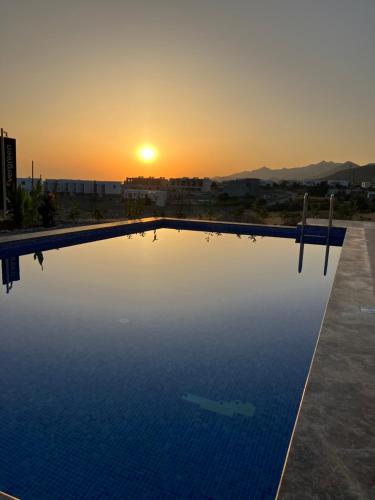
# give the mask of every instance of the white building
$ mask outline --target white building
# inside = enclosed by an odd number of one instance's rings
[[[343,188],[349,187],[350,184],[349,181],[345,180],[328,180],[327,183],[329,187],[336,187],[340,188],[341,187],[345,187]]]
[[[183,191],[193,193],[206,193],[210,192],[212,184],[212,180],[206,177],[202,178],[195,177],[193,178],[183,177],[181,178],[173,178],[169,179],[169,189],[177,191]]]
[[[265,187],[272,187],[277,184],[276,182],[270,179],[259,179],[259,185]]]
[[[44,188],[45,192],[51,192],[57,194],[67,194],[71,195],[78,194],[93,194],[93,181],[78,180],[66,179],[46,179],[44,182]]]
[[[363,189],[367,189],[372,187],[372,183],[369,181],[363,181],[362,183],[361,181],[361,186]]]
[[[156,204],[156,206],[162,207],[166,207],[167,197],[167,191],[157,190],[130,189],[124,189],[123,195],[124,199],[131,200],[143,199],[144,200],[148,198],[150,200]]]
[[[122,183],[119,181],[94,181],[94,189],[96,183],[97,193],[100,195],[115,195],[113,196],[119,195],[119,197],[122,193]]]
[[[159,178],[151,177],[147,177],[140,176],[136,177],[127,177],[124,183],[124,189],[135,189],[152,190],[150,191],[159,190],[166,190],[168,187],[168,180],[164,177],[157,177]]]
[[[21,187],[24,191],[31,192],[32,188],[32,181],[31,177],[27,177],[29,178],[17,178],[17,187]],[[38,179],[34,179],[34,187],[38,181]]]
[[[259,179],[253,178],[249,178],[247,179],[235,179],[224,181],[222,182],[221,189],[222,193],[232,197],[243,197],[247,195],[256,196],[258,191]]]
[[[304,186],[311,187],[319,186],[320,185],[322,181],[321,180],[313,179],[307,179],[302,182],[303,187]]]
[[[64,194],[72,196],[77,195],[92,195],[97,194],[98,196],[115,195],[122,195],[122,183],[119,181],[100,181],[84,180],[62,179],[46,179],[44,183],[44,190],[47,192],[51,192],[59,194]]]
[[[373,201],[375,200],[375,191],[369,191],[368,193],[367,191],[367,196],[368,200]]]

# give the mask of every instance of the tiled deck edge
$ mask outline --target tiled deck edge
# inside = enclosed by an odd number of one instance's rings
[[[275,236],[291,238],[296,238],[297,232],[296,227],[258,225],[243,223],[221,222],[198,220],[159,218],[149,218],[129,221],[122,221],[92,225],[53,229],[35,232],[8,234],[0,236],[0,258],[12,255],[23,255],[35,251],[41,251],[75,245],[103,239],[152,230],[157,230],[162,228],[181,229],[200,231],[246,234],[254,234],[268,236]]]
[[[85,243],[92,241],[120,236],[128,234],[164,228],[210,232],[267,236],[298,239],[300,232],[299,226],[295,227],[285,226],[273,226],[257,224],[222,221],[212,221],[185,219],[161,218],[148,218],[129,221],[120,221],[93,225],[62,228],[33,232],[0,235],[0,258],[16,254],[21,255],[36,251],[41,251]],[[305,242],[315,244],[325,244],[327,233],[326,227],[310,225],[305,233]],[[330,238],[331,245],[341,245],[346,230],[336,227]]]
[[[278,499],[366,499],[375,498],[375,433],[374,429],[375,415],[375,315],[362,313],[359,306],[375,306],[371,271],[364,227],[348,227],[345,240],[323,322],[315,355],[280,488]]]
[[[193,228],[199,230],[215,230],[234,233],[237,231],[244,231],[249,232],[253,230],[269,233],[277,231],[283,236],[296,237],[296,226],[277,226],[247,223],[224,221],[213,221],[198,219],[182,219],[159,217],[130,220],[126,220],[106,223],[58,228],[47,229],[35,232],[0,234],[0,244],[40,238],[46,238],[70,234],[78,234],[86,232],[98,232],[109,229],[134,227],[140,224],[146,224],[169,228]]]
[[[93,225],[54,229],[37,232],[32,232],[21,234],[11,234],[0,237],[0,258],[15,254],[22,255],[38,250],[42,251],[85,243],[102,239],[117,237],[138,232],[142,232],[155,229],[160,229],[162,226],[162,219],[152,218],[133,221],[123,221]]]

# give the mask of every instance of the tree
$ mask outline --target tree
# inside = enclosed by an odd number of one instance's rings
[[[44,196],[40,205],[38,209],[38,212],[41,216],[44,227],[52,227],[55,223],[55,217],[56,209],[55,198],[54,194],[49,192]]]
[[[9,195],[8,198],[9,205],[8,210],[11,220],[15,227],[21,228],[30,223],[31,207],[31,199],[30,195],[19,186],[16,190]]]
[[[31,199],[30,208],[30,212],[31,224],[35,224],[38,218],[39,214],[38,210],[42,200],[43,196],[43,192],[41,179],[39,179],[33,187],[30,193],[30,201]]]

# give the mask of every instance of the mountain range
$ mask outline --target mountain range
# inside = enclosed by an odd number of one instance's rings
[[[353,184],[358,184],[364,181],[375,182],[375,163],[369,163],[369,164],[361,166],[357,168],[337,172],[322,179],[323,180],[347,180]]]
[[[300,167],[291,168],[271,169],[265,166],[254,170],[247,170],[220,177],[216,177],[212,180],[219,181],[252,178],[256,178],[266,180],[293,180],[300,181],[310,179],[316,179],[331,178],[335,176],[334,178],[338,179],[337,174],[349,176],[347,178],[351,179],[352,172],[375,164],[370,164],[362,167],[354,162],[348,161],[341,163],[337,163],[330,161],[321,161],[321,162]],[[373,176],[375,178],[375,171]]]

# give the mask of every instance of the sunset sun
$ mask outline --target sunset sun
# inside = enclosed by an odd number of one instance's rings
[[[149,144],[144,144],[138,147],[136,154],[139,160],[145,163],[150,163],[156,160],[158,153],[156,149],[153,145]]]

